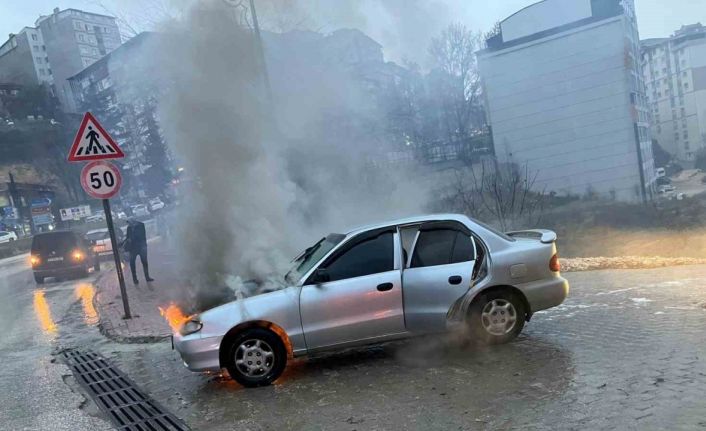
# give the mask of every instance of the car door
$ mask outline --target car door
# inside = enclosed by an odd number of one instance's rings
[[[313,350],[336,345],[356,344],[389,337],[405,332],[399,262],[400,253],[395,228],[390,228],[360,234],[342,245],[317,268],[301,289],[300,298],[300,311],[303,330],[308,349]]]
[[[412,251],[402,275],[405,319],[407,330],[415,332],[428,332],[443,331],[446,327],[446,315],[456,301],[467,293],[472,284],[472,277],[476,254],[475,244],[470,230],[461,223],[451,221],[449,222],[430,222],[420,226]]]

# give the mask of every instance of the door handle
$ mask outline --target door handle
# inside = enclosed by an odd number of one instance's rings
[[[391,283],[387,282],[389,283],[384,283],[377,285],[377,290],[380,291],[388,291],[392,289],[393,287],[393,283]]]
[[[455,276],[451,276],[448,278],[448,282],[453,285],[457,285],[461,283],[462,281],[462,277],[458,275],[453,275]]]

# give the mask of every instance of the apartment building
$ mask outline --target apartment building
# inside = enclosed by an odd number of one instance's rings
[[[36,27],[26,27],[16,34],[10,34],[8,40],[0,46],[0,83],[27,85],[53,84],[53,76],[42,34]]]
[[[653,197],[655,174],[649,126],[649,114],[640,64],[639,40],[633,0],[544,0],[529,6],[501,21],[498,32],[486,40],[487,48],[477,54],[485,93],[488,121],[491,126],[496,155],[501,161],[526,166],[536,177],[536,190],[566,195],[594,195],[625,201],[646,201]]]
[[[668,38],[655,38],[641,41],[642,53],[642,68],[650,108],[652,112],[652,134],[661,146],[681,162],[687,164],[694,160],[697,151],[706,147],[706,28],[700,23],[684,26]]]
[[[43,37],[48,59],[53,75],[55,93],[59,100],[65,112],[76,112],[75,101],[68,78],[74,75],[121,45],[120,33],[114,17],[72,9],[59,10],[55,8],[52,15],[38,17],[36,25]]]

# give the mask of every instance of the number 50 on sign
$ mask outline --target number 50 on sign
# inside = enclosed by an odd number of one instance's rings
[[[94,161],[85,165],[81,172],[81,184],[86,193],[95,198],[100,199],[108,199],[114,196],[119,191],[122,181],[121,175],[117,167],[108,162],[102,161]]]

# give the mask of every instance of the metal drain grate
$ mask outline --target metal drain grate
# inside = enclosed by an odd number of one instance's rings
[[[126,376],[110,363],[101,355],[89,350],[81,351],[74,349],[66,349],[59,353],[64,362],[70,367],[77,380],[88,392],[102,411],[107,414],[117,429],[128,431],[181,431],[190,429],[183,422],[145,394]]]

